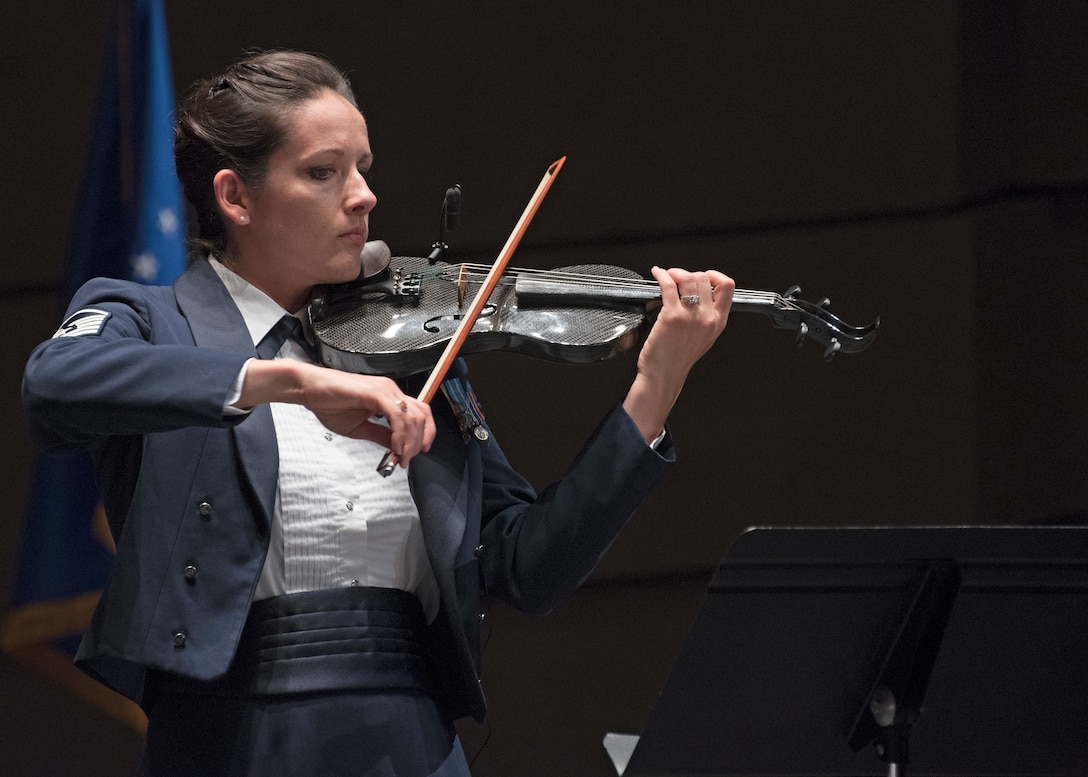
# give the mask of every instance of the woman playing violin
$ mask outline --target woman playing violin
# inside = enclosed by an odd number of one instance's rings
[[[78,292],[57,335],[34,350],[25,372],[24,399],[36,440],[46,451],[90,451],[117,548],[116,565],[76,660],[88,673],[142,705],[150,721],[142,775],[468,775],[452,721],[485,713],[480,677],[479,622],[483,596],[495,596],[527,612],[547,612],[576,590],[674,459],[666,420],[690,369],[725,328],[734,286],[722,273],[654,270],[663,304],[640,354],[630,391],[591,435],[568,474],[539,494],[511,468],[493,434],[463,435],[451,398],[423,404],[390,378],[351,374],[313,364],[298,317],[317,288],[355,279],[376,197],[366,178],[373,161],[366,124],[346,79],[325,59],[289,51],[252,54],[210,81],[197,84],[179,108],[176,142],[177,171],[198,219],[198,257],[171,288],[96,278]],[[449,396],[472,396],[463,362],[445,378]],[[374,467],[388,447],[401,465],[386,479]]]

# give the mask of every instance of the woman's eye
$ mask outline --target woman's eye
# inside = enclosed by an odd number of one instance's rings
[[[334,169],[330,167],[317,167],[315,168],[311,168],[310,175],[313,179],[321,181],[326,180],[334,174]]]

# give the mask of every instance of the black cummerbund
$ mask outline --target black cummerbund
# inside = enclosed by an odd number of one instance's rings
[[[159,672],[149,673],[149,683],[154,692],[225,695],[241,697],[351,690],[399,691],[429,694],[434,690],[427,646],[427,626],[422,608],[416,596],[396,588],[349,587],[278,596],[253,603],[233,663],[225,676],[206,683]]]

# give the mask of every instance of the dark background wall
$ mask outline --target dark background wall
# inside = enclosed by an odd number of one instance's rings
[[[466,190],[462,227],[450,236],[457,259],[492,259],[549,162],[569,157],[514,263],[541,268],[588,263],[624,265],[647,275],[652,264],[721,268],[744,288],[780,291],[795,283],[853,324],[881,316],[882,332],[870,351],[824,363],[815,345],[800,350],[763,317],[735,315],[722,342],[696,367],[672,420],[681,459],[669,481],[639,513],[586,589],[555,615],[535,621],[494,606],[485,658],[491,727],[466,726],[464,735],[478,775],[609,774],[600,739],[606,731],[641,731],[712,571],[739,532],[751,525],[1006,524],[1064,520],[1087,512],[1088,250],[1088,2],[917,2],[781,0],[672,3],[484,2],[465,4],[165,0],[178,90],[256,46],[322,51],[349,72],[371,127],[378,204],[371,230],[400,253],[425,253],[434,239],[441,193],[455,181]],[[31,454],[17,394],[26,354],[59,322],[56,303],[108,19],[108,2],[56,1],[5,8],[0,26],[2,146],[6,151],[2,197],[0,409],[6,430],[0,584],[5,595],[15,572]],[[473,357],[474,383],[510,457],[539,486],[559,474],[602,413],[622,396],[634,370],[633,355],[577,369],[493,353]],[[139,735],[6,659],[0,659],[0,762],[11,775],[124,775],[140,749]]]

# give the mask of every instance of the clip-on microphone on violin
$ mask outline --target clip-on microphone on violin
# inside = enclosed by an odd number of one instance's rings
[[[459,220],[462,198],[462,188],[458,183],[447,190],[442,205],[440,223],[440,239],[432,245],[432,250],[427,259],[432,265],[444,259],[448,246],[445,242],[445,232],[456,230]]]

